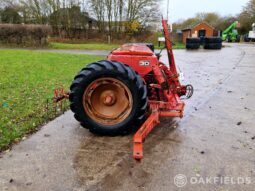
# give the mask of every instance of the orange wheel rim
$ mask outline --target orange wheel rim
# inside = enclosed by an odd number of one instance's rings
[[[126,119],[130,114],[132,109],[133,101],[132,95],[129,89],[124,83],[119,80],[112,78],[101,78],[92,82],[85,90],[83,96],[83,106],[85,111],[90,118],[94,121],[99,124],[108,125],[115,125],[120,123]]]

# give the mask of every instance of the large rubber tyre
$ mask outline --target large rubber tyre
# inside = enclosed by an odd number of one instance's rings
[[[200,47],[200,43],[187,43],[186,45],[186,49],[190,49],[193,50],[201,48]]]
[[[240,35],[238,35],[235,41],[236,42],[238,42],[239,43],[241,39]]]
[[[212,43],[222,43],[222,39],[219,37],[206,37],[204,41],[205,41],[205,44]]]
[[[232,42],[232,40],[230,36],[227,36],[227,40],[226,41],[230,43]]]
[[[200,38],[186,38],[186,44],[188,44],[199,43],[200,45]]]
[[[204,49],[209,49],[220,50],[222,47],[222,43],[209,43],[211,44],[206,44],[204,45]]]
[[[249,38],[249,34],[245,34],[244,37],[244,42],[250,42],[252,40]]]
[[[144,121],[148,103],[147,93],[147,89],[143,81],[139,75],[130,67],[119,62],[113,61],[102,60],[91,64],[81,70],[79,74],[75,77],[70,88],[71,92],[69,97],[70,103],[70,107],[74,114],[75,119],[79,121],[83,127],[88,128],[92,132],[97,134],[106,135],[123,135],[128,133],[140,126]],[[86,104],[88,100],[84,100],[84,96],[88,90],[87,90],[94,82],[103,78],[106,79],[114,79],[118,83],[122,84],[130,93],[132,99],[132,103],[131,107],[130,112],[124,120],[118,123],[109,125],[103,121],[98,122],[91,117],[91,113],[85,111],[87,107],[84,107],[84,103]],[[119,105],[117,98],[116,101]],[[126,93],[122,96],[126,96]]]

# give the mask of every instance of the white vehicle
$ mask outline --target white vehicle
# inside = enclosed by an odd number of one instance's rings
[[[244,35],[244,41],[247,42],[251,42],[249,41],[255,42],[255,23],[253,23],[252,26],[252,31],[249,31],[249,33]]]
[[[249,31],[249,33],[248,38],[252,40],[255,40],[255,23],[253,23],[252,26],[252,31]]]

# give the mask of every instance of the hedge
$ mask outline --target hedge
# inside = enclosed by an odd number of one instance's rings
[[[8,45],[29,46],[35,47],[42,46],[46,46],[48,42],[47,41],[48,36],[50,35],[52,30],[50,26],[44,25],[33,25],[13,24],[0,24],[0,44]]]

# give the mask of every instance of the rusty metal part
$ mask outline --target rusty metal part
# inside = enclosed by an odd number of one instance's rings
[[[163,96],[164,96],[165,100],[154,101],[150,101],[150,106],[151,114],[137,132],[134,137],[133,144],[133,155],[134,159],[139,160],[143,159],[143,149],[142,144],[147,135],[149,134],[156,125],[160,123],[160,117],[178,117],[183,118],[184,102],[180,101],[180,96],[186,94],[186,86],[182,86],[179,81],[171,43],[170,39],[170,35],[168,30],[167,21],[162,19],[162,23],[166,40],[166,45],[168,56],[169,64],[169,68],[163,64],[159,63],[158,67],[153,66],[153,72],[157,81],[161,86],[161,91]],[[150,87],[156,89],[160,89],[160,87],[152,84]],[[167,86],[162,86],[162,84],[167,84]]]
[[[124,63],[131,67],[142,78],[147,87],[148,97],[149,99],[150,115],[134,136],[134,158],[138,160],[142,159],[143,155],[142,147],[142,143],[146,137],[156,125],[160,123],[160,117],[183,117],[184,102],[179,99],[182,96],[190,97],[193,92],[192,86],[184,86],[180,83],[178,74],[172,49],[172,45],[168,28],[167,21],[162,18],[162,22],[165,39],[165,45],[167,50],[168,60],[168,65],[161,63],[158,56],[145,45],[137,44],[132,44],[124,45],[120,48],[113,51],[108,55],[106,63],[109,61]],[[83,108],[87,116],[97,124],[108,127],[120,124],[129,117],[133,107],[133,99],[141,99],[138,97],[134,97],[134,98],[126,84],[114,77],[103,77],[91,82],[84,91],[82,99]],[[146,114],[146,107],[141,110]],[[125,70],[123,67],[119,66],[119,70]],[[118,68],[114,64],[111,68]]]
[[[55,103],[57,103],[63,100],[64,99],[68,99],[69,97],[69,92],[64,91],[64,89],[62,86],[61,88],[57,88],[54,90],[54,94],[53,101]]]
[[[178,117],[182,118],[183,116],[184,103],[180,101],[179,97],[175,96],[176,101],[177,105],[173,107],[172,103],[163,102],[159,101],[150,101],[150,105],[151,113],[147,120],[146,120],[136,133],[134,137],[133,144],[133,158],[139,161],[143,158],[143,149],[142,145],[147,135],[151,132],[154,127],[160,123],[160,117]]]
[[[106,125],[115,125],[120,123],[128,117],[132,110],[133,102],[133,98],[131,93],[128,87],[124,83],[117,79],[108,77],[110,78],[100,78],[92,82],[85,90],[83,96],[83,106],[86,113],[92,120],[99,124]]]
[[[69,97],[70,92],[65,91],[63,86],[59,87],[54,89],[54,97],[46,100],[46,105],[45,109],[47,118],[50,118],[55,117],[60,114],[65,112],[63,111],[65,111],[67,107],[66,101]]]

